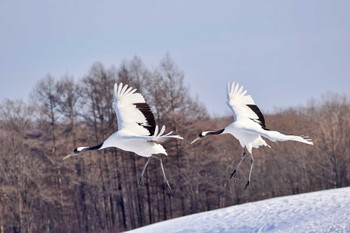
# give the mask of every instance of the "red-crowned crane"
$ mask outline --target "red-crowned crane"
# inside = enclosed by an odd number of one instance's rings
[[[266,138],[273,142],[278,141],[288,141],[288,140],[301,142],[306,144],[313,145],[312,140],[307,137],[290,135],[286,135],[279,132],[266,129],[264,117],[260,110],[255,103],[250,95],[247,95],[247,91],[242,86],[234,82],[232,84],[228,83],[227,88],[227,103],[233,114],[234,121],[226,127],[220,130],[214,131],[205,131],[199,134],[199,135],[192,143],[202,139],[208,135],[230,134],[235,137],[243,148],[243,154],[241,159],[229,178],[235,177],[238,169],[246,155],[246,148],[251,156],[251,162],[248,180],[245,188],[247,188],[250,183],[254,160],[252,153],[252,148],[257,148],[260,146],[266,146],[270,147],[264,140],[262,137]]]
[[[109,137],[100,144],[88,147],[78,147],[73,150],[73,152],[66,156],[64,159],[81,154],[86,151],[99,150],[111,147],[115,147],[127,151],[133,152],[147,159],[138,182],[140,185],[143,181],[143,176],[151,157],[159,160],[164,180],[170,193],[170,185],[165,175],[162,158],[156,155],[161,154],[167,155],[167,152],[161,144],[162,143],[170,139],[183,139],[181,136],[172,134],[171,132],[165,134],[165,125],[161,129],[156,125],[154,116],[149,106],[146,102],[143,96],[130,86],[121,84],[114,84],[114,98],[113,107],[117,115],[118,131],[109,136]]]

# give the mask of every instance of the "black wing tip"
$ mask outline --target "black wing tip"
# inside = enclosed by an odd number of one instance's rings
[[[263,129],[268,130],[266,127],[265,123],[265,119],[262,113],[257,105],[251,104],[247,104],[247,105],[258,117],[259,123],[262,127]]]
[[[134,104],[138,110],[139,109],[144,116],[145,116],[147,123],[137,123],[147,129],[150,133],[150,135],[152,135],[154,134],[156,125],[154,116],[151,110],[149,105],[146,103],[134,103]]]

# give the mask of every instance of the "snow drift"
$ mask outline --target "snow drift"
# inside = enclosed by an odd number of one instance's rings
[[[296,195],[274,198],[262,201],[243,204],[225,208],[191,215],[165,221],[136,229],[128,232],[133,233],[187,233],[206,232],[211,233],[258,232],[325,232],[350,232],[350,188],[336,189]]]

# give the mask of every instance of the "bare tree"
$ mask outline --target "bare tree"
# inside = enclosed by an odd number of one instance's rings
[[[23,101],[19,100],[14,101],[6,99],[2,103],[0,107],[0,118],[4,127],[1,136],[1,159],[0,180],[1,206],[0,223],[7,222],[12,222],[14,231],[23,232],[31,232],[31,230],[34,226],[32,222],[34,217],[31,213],[33,210],[33,203],[37,196],[33,194],[33,186],[35,182],[31,176],[33,171],[32,168],[27,166],[28,154],[28,146],[26,143],[26,135],[31,128],[33,108],[31,106],[27,106]],[[10,229],[5,228],[5,232]],[[2,224],[2,229],[4,229]]]
[[[58,111],[63,118],[69,123],[64,125],[67,127],[63,134],[70,134],[73,147],[77,146],[76,145],[76,123],[78,115],[78,105],[79,99],[81,95],[80,87],[75,83],[73,77],[65,76],[56,82],[56,87],[58,95],[57,96],[58,107]]]
[[[314,101],[309,108],[308,113],[310,118],[314,119],[316,127],[317,139],[315,140],[315,144],[320,154],[323,155],[320,162],[324,167],[324,171],[321,173],[322,179],[328,178],[331,185],[330,187],[334,187],[339,188],[350,184],[349,175],[349,169],[347,165],[350,161],[350,141],[348,138],[350,131],[350,104],[344,95],[343,96],[335,94],[329,94],[323,98],[323,101],[318,104]]]
[[[43,127],[49,127],[50,136],[51,136],[47,143],[52,142],[51,149],[53,154],[55,152],[57,145],[57,134],[58,134],[57,130],[59,118],[59,102],[58,100],[59,96],[55,79],[51,75],[47,75],[38,82],[33,89],[31,96],[33,103],[36,105],[40,115],[39,117],[42,119],[45,126]]]

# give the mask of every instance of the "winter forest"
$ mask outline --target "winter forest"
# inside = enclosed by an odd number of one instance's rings
[[[211,117],[202,102],[190,94],[189,88],[185,84],[185,74],[167,54],[155,68],[146,67],[141,58],[135,57],[116,66],[106,67],[98,62],[94,63],[83,77],[59,76],[50,73],[34,84],[28,100],[4,99],[0,104],[0,232],[121,232],[168,219],[200,212],[274,197],[349,186],[350,182],[350,101],[340,93],[329,93],[316,99],[310,99],[302,106],[265,113],[266,126],[284,133],[309,135],[314,143],[314,147],[294,142],[275,143],[267,141],[272,148],[260,148],[254,151],[255,162],[251,185],[245,190],[250,164],[248,158],[243,162],[235,180],[228,178],[242,155],[242,149],[238,141],[230,136],[212,136],[193,145],[189,144],[202,131],[220,129],[232,121],[232,117]],[[151,107],[158,125],[167,125],[167,131],[171,130],[183,136],[185,140],[173,140],[164,144],[169,156],[163,157],[164,167],[173,192],[168,192],[157,160],[152,159],[144,176],[143,186],[136,183],[147,159],[115,148],[89,152],[63,160],[75,147],[97,145],[117,129],[116,115],[112,107],[113,97],[113,86],[115,82],[122,82],[137,88]],[[223,83],[223,92],[227,83]]]

